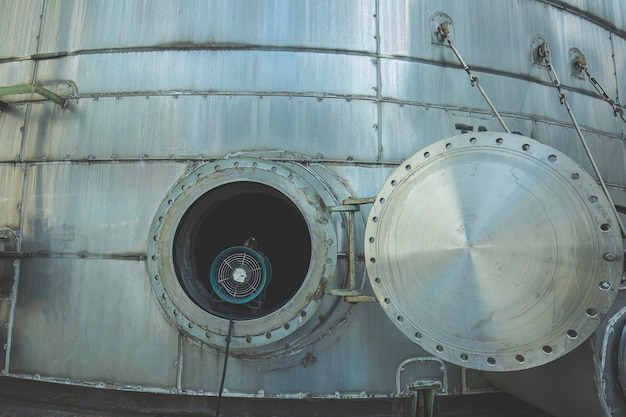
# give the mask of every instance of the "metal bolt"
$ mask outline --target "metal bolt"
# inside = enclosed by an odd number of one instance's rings
[[[604,254],[604,259],[608,261],[614,261],[616,257],[615,254],[608,252]]]

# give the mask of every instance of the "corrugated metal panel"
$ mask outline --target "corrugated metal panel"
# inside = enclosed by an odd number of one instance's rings
[[[39,33],[40,17],[44,0],[31,0],[27,1],[13,0],[5,0],[0,3],[0,15],[4,21],[11,24],[0,24],[0,38],[2,41],[0,44],[0,58],[22,57],[36,53],[37,37]]]
[[[595,134],[585,133],[586,140],[602,176],[606,182],[615,184],[626,185],[626,172],[622,169],[615,169],[618,167],[622,167],[626,166],[626,149],[622,140]],[[534,128],[532,137],[568,155],[579,164],[594,177],[592,166],[577,134],[573,127],[565,127],[543,123],[537,123]]]
[[[626,9],[624,3],[619,1],[605,1],[583,0],[559,0],[552,3],[564,3],[579,10],[583,13],[591,15],[607,22],[618,28],[622,28],[626,27]]]
[[[11,86],[21,84],[27,84],[31,83],[34,65],[33,61],[16,61],[12,62],[0,63],[0,86]]]
[[[193,96],[172,97],[125,97],[120,100],[115,98],[83,99],[73,103],[68,111],[53,104],[33,106],[31,117],[32,123],[26,143],[25,158],[33,160],[66,158],[79,159],[91,157],[100,158],[137,158],[142,154],[154,158],[185,157],[222,157],[228,153],[246,150],[267,150],[282,149],[311,156],[345,160],[350,156],[354,159],[374,159],[378,149],[376,130],[377,108],[373,101],[295,97],[275,96]]]
[[[22,186],[24,174],[24,169],[22,166],[0,165],[0,226],[9,226],[14,230],[18,230],[19,224],[19,204],[22,194]]]
[[[149,386],[166,388],[176,386],[177,334],[165,320],[151,291],[143,262],[85,259],[30,259],[22,262],[22,275],[15,314],[10,367],[12,373],[38,375],[75,381],[106,382],[119,384]]]
[[[42,52],[68,51],[88,49],[119,48],[173,45],[216,44],[232,44],[271,45],[275,47],[287,47],[291,46],[313,48],[345,49],[363,51],[375,51],[375,1],[337,2],[333,0],[285,2],[281,1],[249,1],[243,0],[229,1],[227,6],[221,1],[149,2],[121,2],[112,4],[109,0],[81,1],[49,1],[42,47]]]
[[[69,79],[77,84],[81,95],[109,93],[175,91],[181,90],[239,92],[304,92],[350,95],[372,95],[376,84],[376,68],[368,57],[321,53],[308,53],[253,51],[165,51],[161,52],[140,52],[73,56],[58,60],[47,60],[40,63],[38,74],[39,79]]]
[[[185,169],[184,164],[163,163],[157,164],[146,163],[132,164],[119,163],[103,164],[69,164],[47,164],[31,167],[29,171],[26,198],[24,202],[24,250],[33,251],[108,253],[123,254],[145,253],[148,230],[158,207],[164,195]]]
[[[615,89],[615,82],[610,33],[590,22],[555,8],[540,3],[516,0],[499,3],[484,0],[469,2],[457,1],[444,3],[436,2],[412,2],[407,0],[402,8],[393,2],[382,2],[381,7],[381,50],[383,54],[405,56],[430,61],[435,64],[446,63],[458,66],[459,62],[450,48],[432,44],[430,18],[436,12],[446,13],[453,21],[452,40],[466,62],[473,69],[481,69],[535,79],[540,82],[550,82],[545,68],[532,64],[530,47],[532,35],[541,34],[550,46],[550,59],[559,75],[561,84],[594,93],[593,86],[585,80],[570,76],[569,49],[576,47],[586,56],[589,68],[593,70],[594,75],[607,91]],[[491,95],[493,89],[485,85],[485,89]],[[490,14],[483,13],[487,8]]]
[[[395,60],[382,60],[383,93],[385,97],[425,104],[435,104],[456,109],[473,109],[488,112],[488,108],[477,89],[471,87],[465,72],[459,69],[441,67]],[[498,110],[504,115],[520,115],[539,120],[552,120],[570,124],[571,122],[564,106],[560,106],[557,89],[516,79],[501,77],[489,74],[477,74],[481,80],[481,84]],[[581,95],[568,95],[570,104],[580,125],[598,128],[610,132],[621,132],[620,121],[615,119],[610,108],[602,100]]]
[[[411,156],[419,150],[439,140],[466,132],[485,130],[492,131],[502,131],[502,127],[492,115],[472,113],[467,111],[390,103],[383,103],[382,139],[383,147],[383,160],[387,162],[400,162]],[[527,136],[531,134],[533,122],[525,119],[507,117],[505,121],[511,130]]]
[[[305,169],[336,190],[338,198],[376,196],[398,163],[434,141],[460,133],[464,128],[502,130],[448,48],[430,45],[429,18],[435,11],[447,12],[454,20],[454,40],[513,130],[559,148],[591,170],[554,88],[550,87],[545,69],[530,64],[530,37],[539,32],[550,42],[553,60],[562,82],[576,90],[593,91],[588,82],[568,76],[568,48],[577,47],[587,55],[590,69],[608,91],[617,91],[609,32],[590,21],[542,2],[518,0],[500,4],[489,0],[337,2],[333,0],[287,2],[271,1],[130,2],[46,0],[41,53],[69,51],[69,55],[36,61],[38,81],[75,81],[78,91],[67,110],[47,102],[21,106],[1,115],[0,224],[19,225],[19,206],[23,204],[24,251],[46,251],[22,260],[20,284],[12,330],[10,373],[33,377],[66,378],[82,386],[101,381],[118,389],[134,384],[145,390],[181,388],[196,391],[218,391],[223,354],[189,339],[165,319],[141,261],[155,212],[170,188],[192,163],[184,158],[219,158],[230,152],[284,150],[334,162],[321,165],[339,176],[330,180],[315,163]],[[232,393],[278,395],[393,394],[398,366],[406,357],[427,355],[390,324],[378,304],[359,304],[315,342],[285,347],[275,358],[230,359],[226,387]],[[603,101],[568,90],[568,96],[579,122],[594,132],[587,135],[599,165],[619,203],[624,203],[626,153],[622,139],[623,127]],[[18,54],[34,53],[40,0],[10,14],[27,25]],[[0,64],[0,86],[29,82],[35,67],[34,60]],[[356,224],[358,283],[363,276],[363,224]],[[614,37],[618,79],[623,72],[625,43]],[[25,163],[14,166],[26,122]],[[415,382],[426,374],[406,370],[403,382]],[[345,249],[343,232],[326,242]],[[605,15],[612,8],[583,3]],[[460,367],[452,367],[450,378],[462,379]],[[8,316],[6,303],[0,310],[0,326]],[[357,216],[366,216],[371,207],[365,204]],[[376,57],[378,29],[381,57]],[[27,183],[23,185],[23,168],[28,170]]]
[[[0,161],[15,161],[20,155],[20,150],[22,138],[22,127],[24,124],[24,116],[26,109],[25,105],[12,106],[7,112],[0,112]]]
[[[225,387],[230,393],[241,392],[262,393],[269,396],[307,393],[323,396],[333,396],[336,392],[362,394],[377,394],[386,395],[389,387],[394,387],[397,367],[404,358],[428,355],[407,339],[402,340],[397,330],[388,326],[383,312],[374,304],[365,303],[354,307],[350,315],[350,325],[341,326],[307,349],[284,358],[268,358],[260,361],[238,360],[230,357],[228,364],[229,369]],[[196,345],[186,343],[184,351],[183,389],[217,391],[220,381],[215,378],[223,365],[223,358],[199,349]],[[363,340],[367,340],[368,349],[360,349]],[[351,370],[359,369],[359,372],[347,372]]]

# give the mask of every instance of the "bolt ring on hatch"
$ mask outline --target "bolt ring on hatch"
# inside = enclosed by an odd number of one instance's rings
[[[434,143],[408,159],[396,169],[382,188],[370,212],[365,235],[366,264],[371,284],[380,304],[389,317],[406,336],[437,357],[464,367],[490,371],[509,371],[529,368],[547,363],[571,351],[593,333],[615,299],[622,274],[623,252],[621,234],[609,202],[594,179],[565,154],[531,139],[519,135],[489,132],[478,132],[454,137]]]
[[[334,279],[337,257],[337,232],[326,205],[333,205],[323,187],[300,175],[296,167],[260,159],[232,158],[204,164],[187,173],[168,193],[159,207],[152,226],[148,246],[147,266],[153,291],[166,315],[179,329],[203,342],[219,348],[225,348],[230,316],[237,320],[230,346],[234,350],[265,346],[283,339],[305,325],[315,314],[322,301],[326,285]],[[212,294],[218,287],[208,279],[215,270],[210,267],[214,258],[224,258],[231,250],[258,254],[256,261],[273,271],[271,281],[265,282],[263,305],[248,305],[256,302],[261,288],[250,297],[228,303],[225,294]],[[259,252],[240,246],[251,235],[257,240]],[[233,284],[237,280],[242,271],[236,268],[232,270]]]

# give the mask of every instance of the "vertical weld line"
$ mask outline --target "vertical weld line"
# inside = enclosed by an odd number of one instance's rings
[[[35,54],[39,54],[41,51],[41,47],[43,32],[45,17],[46,12],[47,8],[47,0],[43,0],[42,5],[40,17],[40,21],[39,30],[37,38]],[[37,77],[37,73],[39,62],[34,60],[33,72],[31,80],[33,84],[36,82]]]
[[[615,103],[621,105],[622,107],[624,106],[621,102],[619,93],[620,89],[620,81],[617,72],[617,68],[615,44],[613,34],[609,31],[609,39],[611,47],[611,60],[613,64],[613,73],[616,85],[615,88]],[[626,141],[626,130],[622,126],[621,131],[621,139]],[[620,117],[617,114],[616,117]]]
[[[183,354],[184,336],[181,332],[179,332],[178,345],[178,357],[176,365],[177,369],[176,384],[176,388],[179,393],[182,391],[182,384],[183,364],[184,358]]]
[[[383,123],[382,116],[382,80],[381,63],[380,36],[380,0],[375,0],[375,28],[376,36],[375,34],[376,46],[376,78],[377,116],[377,143],[378,147],[377,152],[376,161],[380,163],[383,159],[383,136],[382,127]]]
[[[7,333],[7,346],[5,360],[5,369],[2,371],[6,374],[10,374],[10,366],[13,328],[18,295],[18,291],[21,274],[21,259],[14,260],[14,270],[15,274],[11,292],[11,300]],[[23,177],[21,199],[19,203],[19,209],[18,230],[16,238],[16,249],[18,252],[22,251],[22,240],[24,224],[24,203],[27,196],[29,164],[23,164]],[[21,135],[19,159],[20,162],[24,160],[25,145],[32,108],[32,103],[27,103]],[[45,16],[47,8],[47,0],[43,0],[40,16],[40,22],[35,51],[36,54],[40,53]],[[33,71],[31,77],[31,83],[35,83],[37,79],[38,61],[33,61]]]
[[[616,103],[620,103],[619,88],[620,82],[619,78],[617,74],[617,67],[616,58],[615,43],[613,38],[613,34],[609,32],[609,39],[611,47],[611,59],[613,66],[613,73],[616,85],[615,98]]]

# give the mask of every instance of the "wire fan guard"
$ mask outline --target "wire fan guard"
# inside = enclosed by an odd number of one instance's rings
[[[235,246],[225,250],[218,255],[212,264],[210,277],[211,287],[218,297],[225,301],[235,304],[242,304],[250,302],[260,295],[269,281],[271,266],[266,256],[259,252],[244,246]]]

